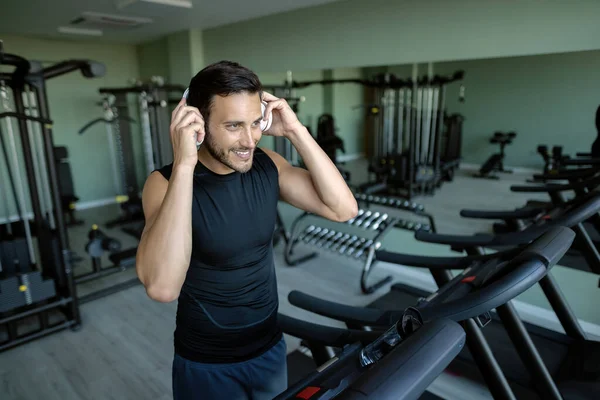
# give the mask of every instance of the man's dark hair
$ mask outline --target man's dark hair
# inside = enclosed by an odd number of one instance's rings
[[[210,117],[210,113],[213,101],[215,95],[226,96],[233,94],[242,93],[258,94],[262,99],[262,85],[257,75],[249,69],[235,62],[229,61],[221,61],[212,64],[204,68],[193,77],[190,83],[187,104],[198,108],[204,119],[207,126]]]

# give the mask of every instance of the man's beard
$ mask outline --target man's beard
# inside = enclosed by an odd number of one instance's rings
[[[235,149],[231,149],[227,150],[223,148],[217,146],[212,139],[212,135],[206,134],[204,143],[201,145],[205,146],[209,154],[218,161],[235,171],[242,173],[246,173],[251,169],[252,165],[252,160],[253,154],[251,154],[250,160],[242,164],[236,165],[231,159],[231,150],[237,150]],[[241,150],[247,150],[245,149],[238,149]]]

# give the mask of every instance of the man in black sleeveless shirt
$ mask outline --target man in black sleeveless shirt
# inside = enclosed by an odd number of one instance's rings
[[[286,101],[263,91],[258,76],[236,63],[224,61],[206,67],[191,79],[188,96],[173,110],[170,132],[175,161],[153,172],[147,179],[143,192],[143,204],[146,222],[136,257],[136,269],[149,297],[160,302],[178,301],[174,338],[173,393],[175,399],[271,399],[287,387],[286,348],[282,333],[277,325],[278,298],[272,245],[278,199],[333,221],[345,221],[357,215],[357,202],[336,167],[301,123]],[[263,134],[284,137],[292,143],[305,163],[306,169],[293,167],[278,153],[257,147]],[[263,132],[260,125],[271,116],[271,127]],[[267,103],[263,118],[261,100]]]

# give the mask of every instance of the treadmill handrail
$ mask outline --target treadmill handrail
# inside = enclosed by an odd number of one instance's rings
[[[498,258],[503,258],[515,256],[522,250],[518,248],[514,248],[498,252],[482,255],[473,255],[450,257],[443,257],[427,256],[399,253],[383,250],[375,250],[375,256],[376,260],[406,266],[431,269],[464,269],[476,262],[482,262]]]
[[[465,346],[466,334],[460,325],[450,320],[440,320],[424,325],[402,341],[381,359],[368,367],[361,367],[358,360],[361,348],[355,344],[346,347],[338,355],[274,398],[274,400],[297,399],[299,394],[308,388],[332,395],[340,390],[335,399],[353,399],[374,398],[383,400],[392,399],[417,399],[443,371]]]
[[[537,207],[533,208],[525,208],[505,211],[485,210],[462,209],[459,216],[467,218],[488,219],[520,219],[533,218],[538,215],[547,211],[546,208]]]
[[[510,272],[500,275],[482,287],[462,297],[445,302],[432,304],[439,293],[449,290],[448,285],[444,285],[435,293],[430,296],[424,305],[415,305],[424,321],[441,318],[447,318],[457,321],[473,318],[502,305],[521,294],[541,280],[555,263],[559,261],[569,248],[575,237],[575,233],[570,228],[556,227],[529,245],[502,269],[506,270],[513,268]],[[391,322],[400,320],[404,310],[381,310],[349,306],[325,300],[297,291],[291,291],[288,297],[289,302],[293,305],[323,316],[350,323],[365,325],[379,325],[388,326]],[[462,274],[464,279],[453,279],[452,285],[470,282],[475,275],[471,275],[469,270],[465,270]]]
[[[514,192],[537,193],[542,192],[540,193],[548,192],[546,193],[566,191],[580,190],[600,185],[600,174],[592,177],[578,182],[566,184],[557,184],[553,183],[542,185],[533,186],[527,185],[511,185],[510,190]]]
[[[539,282],[547,273],[549,269],[540,260],[530,260],[523,263],[517,268],[491,284],[457,299],[430,306],[420,306],[416,307],[424,321],[429,321],[441,318],[448,318],[458,322],[471,318],[475,318],[489,311],[505,304],[518,296]]]
[[[571,159],[562,160],[561,163],[562,165],[573,166],[578,165],[576,166],[585,165],[591,165],[595,166],[600,165],[600,158],[569,158]]]
[[[370,343],[378,338],[384,331],[369,331],[345,329],[316,324],[297,319],[278,312],[278,323],[280,327],[284,332],[293,336],[308,340],[312,342],[320,345],[338,347],[343,347],[348,344],[358,342],[365,344]]]
[[[477,291],[464,296],[458,299],[440,304],[415,306],[425,323],[439,318],[447,318],[459,322],[470,318],[474,318],[506,303],[519,295],[537,283],[545,276],[548,270],[540,260],[531,260],[524,263],[516,270],[506,275],[496,282]],[[316,314],[347,323],[368,326],[382,327],[389,326],[390,322],[399,320],[405,310],[384,310],[350,306],[321,299],[299,291],[292,291],[288,296],[288,300],[293,305]],[[429,299],[434,300],[433,294]]]
[[[581,168],[583,169],[563,170],[557,173],[535,174],[533,175],[533,179],[542,181],[549,180],[562,180],[579,179],[583,179],[588,178],[598,173],[598,168]]]
[[[322,299],[297,290],[292,290],[288,295],[288,301],[295,306],[320,315],[348,323],[369,326],[388,326],[401,319],[405,310],[384,311],[379,309],[352,306]]]
[[[419,398],[431,384],[458,355],[464,347],[466,339],[466,333],[460,325],[447,320],[438,320],[425,325],[400,343],[389,353],[378,362],[370,367],[353,382],[335,399],[344,400],[374,399],[381,400],[406,400]]]
[[[501,246],[505,245],[516,246],[526,244],[537,238],[549,230],[558,226],[571,227],[589,218],[600,211],[600,193],[591,193],[587,200],[578,205],[571,208],[564,213],[553,220],[548,221],[542,225],[532,225],[522,231],[504,234],[493,234],[460,235],[440,234],[421,231],[415,232],[415,238],[420,241],[463,247],[496,246]]]

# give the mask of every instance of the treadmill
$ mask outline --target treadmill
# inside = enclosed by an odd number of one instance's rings
[[[349,306],[327,301],[296,291],[290,292],[289,299],[291,304],[312,312],[345,322],[349,329],[348,334],[357,335],[361,330],[368,334],[387,328],[396,321],[404,321],[399,330],[404,331],[405,321],[410,321],[412,325],[427,324],[437,320],[449,319],[460,322],[467,334],[467,344],[495,398],[506,399],[516,399],[487,342],[478,328],[487,325],[491,319],[490,311],[502,307],[547,276],[551,267],[559,260],[571,245],[575,236],[572,230],[562,227],[554,227],[524,248],[516,248],[491,255],[459,257],[424,257],[396,255],[412,260],[413,264],[426,264],[430,266],[455,269],[462,268],[462,272],[441,286],[438,291],[421,300],[415,299],[408,304],[397,304],[389,310],[380,310]],[[299,332],[283,324],[284,332],[306,340],[314,354],[324,354],[317,347],[331,345],[321,340],[308,337],[306,332]],[[319,364],[325,360],[315,360]]]
[[[578,206],[591,196],[595,196],[595,189],[600,183],[600,173],[593,177],[568,184],[559,184],[553,183],[541,185],[519,185],[511,186],[511,190],[515,192],[532,193],[547,193],[552,201],[553,208],[547,208],[525,207],[520,209],[505,211],[461,210],[460,214],[462,217],[505,221],[502,225],[513,231],[522,231],[533,225],[543,224],[547,220]],[[600,254],[597,249],[600,244],[600,217],[597,213],[574,228],[579,236],[572,248],[559,263],[564,266],[585,271],[589,271],[600,275]],[[574,191],[576,198],[567,200],[564,193]],[[578,176],[575,172],[567,174],[550,174],[550,176],[566,177],[572,175]],[[495,231],[498,225],[494,224]]]
[[[552,275],[548,273],[538,282],[567,334],[559,333],[533,325],[523,323],[510,302],[496,309],[497,314],[483,331],[467,331],[467,335],[484,334],[497,361],[496,365],[501,367],[509,382],[511,391],[535,398],[535,392],[543,399],[582,399],[589,398],[600,399],[600,391],[597,384],[600,373],[600,351],[598,343],[587,339],[585,334],[569,307]],[[417,232],[415,236],[420,240],[451,245],[455,249],[465,249],[469,255],[462,258],[462,262],[451,261],[453,258],[435,258],[396,254],[381,250],[376,252],[377,260],[429,269],[439,286],[451,279],[450,269],[470,268],[473,263],[494,255],[503,254],[509,250],[484,256],[482,248],[492,245],[521,246],[560,226],[576,226],[600,211],[600,194],[595,194],[579,207],[542,226],[535,226],[522,232],[503,235],[488,235],[454,236]],[[490,382],[489,377],[495,368],[483,369],[477,355],[484,350],[471,350],[470,354],[464,351],[457,359],[463,364],[454,363],[454,371],[476,378],[472,361],[476,362],[482,376],[495,398],[516,398],[497,382]],[[396,284],[388,294],[387,304],[409,305],[430,294],[405,285]]]

